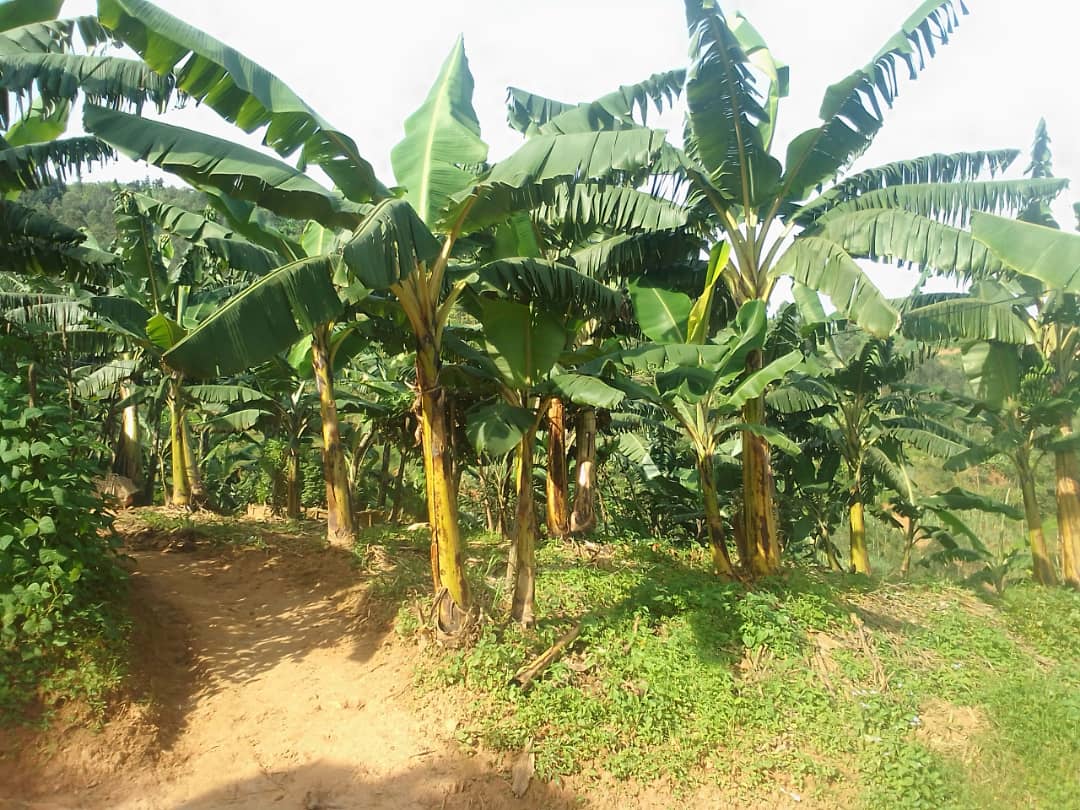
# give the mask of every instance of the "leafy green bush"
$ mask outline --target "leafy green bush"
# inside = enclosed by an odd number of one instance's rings
[[[30,408],[21,382],[0,372],[0,674],[0,711],[9,711],[27,702],[44,690],[70,694],[81,691],[84,697],[95,698],[109,679],[104,673],[116,669],[112,653],[122,635],[116,599],[124,578],[114,550],[116,542],[111,520],[93,482],[100,450],[88,424],[73,419],[68,409],[51,405]],[[79,678],[65,678],[64,671],[80,670]]]

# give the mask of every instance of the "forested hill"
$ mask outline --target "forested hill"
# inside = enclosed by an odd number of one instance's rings
[[[169,186],[160,180],[146,179],[129,183],[101,182],[58,184],[22,195],[21,202],[46,211],[64,224],[79,229],[86,229],[101,246],[107,248],[114,240],[116,235],[114,210],[116,193],[124,189],[151,195],[160,200],[194,211],[201,211],[207,206],[207,197],[194,189]]]

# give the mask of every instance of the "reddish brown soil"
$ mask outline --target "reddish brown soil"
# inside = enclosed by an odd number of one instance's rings
[[[133,548],[132,607],[136,622],[130,699],[117,705],[102,729],[90,732],[75,718],[62,717],[44,735],[25,730],[0,740],[0,807],[98,809],[329,808],[547,808],[583,806],[572,794],[534,780],[523,800],[512,797],[508,760],[465,754],[451,740],[455,719],[453,706],[438,715],[411,697],[415,650],[396,641],[383,611],[372,611],[347,554],[315,547],[303,540],[271,542],[271,550],[212,550],[203,543],[156,543],[145,532]]]

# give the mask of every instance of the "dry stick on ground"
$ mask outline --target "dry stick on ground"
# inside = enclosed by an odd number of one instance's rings
[[[551,664],[558,659],[580,634],[583,622],[579,621],[547,650],[530,663],[518,670],[511,680],[524,690],[533,680]]]

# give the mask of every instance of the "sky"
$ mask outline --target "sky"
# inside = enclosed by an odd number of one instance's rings
[[[687,40],[682,3],[672,0],[310,0],[299,4],[267,0],[155,0],[160,7],[220,39],[276,74],[335,127],[351,135],[384,182],[393,183],[389,152],[402,137],[404,120],[420,105],[458,34],[463,34],[475,82],[474,102],[493,161],[508,155],[522,139],[505,124],[506,87],[515,86],[564,101],[587,101],[660,71],[687,65]],[[1053,141],[1055,175],[1080,178],[1080,107],[1076,98],[1075,61],[1080,5],[1068,0],[966,0],[969,11],[953,37],[915,82],[906,82],[885,126],[857,169],[929,153],[1012,147],[1028,150],[1039,118],[1046,118]],[[727,16],[742,11],[766,39],[775,57],[791,65],[791,93],[778,114],[778,145],[816,124],[824,88],[865,64],[918,5],[918,0],[721,0]],[[168,113],[171,122],[257,146],[257,142],[203,108]],[[150,174],[145,167],[125,161],[94,172],[88,179],[137,179]],[[913,276],[891,269],[873,273],[877,283],[889,295],[903,295]],[[682,111],[677,109],[648,122],[677,134],[681,129]],[[1080,198],[1079,185],[1064,194],[1058,220],[1071,227],[1071,200]],[[64,14],[94,13],[94,0],[68,0]],[[1023,155],[1012,171],[1024,169]]]

